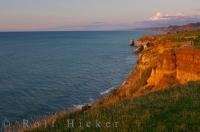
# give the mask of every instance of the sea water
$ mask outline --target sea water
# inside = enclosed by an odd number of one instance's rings
[[[128,41],[131,39],[135,39],[148,33],[144,31],[111,31],[109,32],[1,32],[0,35],[0,121],[6,119],[10,121],[35,118],[48,114],[50,112],[62,111],[64,109],[94,101],[102,96],[111,88],[112,89],[120,85],[125,80],[136,61],[137,57],[133,52],[132,47],[128,46]]]

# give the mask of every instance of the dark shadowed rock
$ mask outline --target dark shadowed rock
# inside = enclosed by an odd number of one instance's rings
[[[82,107],[82,111],[85,111],[91,108],[91,105],[88,104]]]
[[[129,41],[129,45],[131,46],[135,46],[135,43],[133,39]]]

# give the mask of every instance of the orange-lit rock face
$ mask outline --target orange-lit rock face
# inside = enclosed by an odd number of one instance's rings
[[[155,68],[153,68],[151,75],[148,80],[148,85],[151,85],[157,87],[162,87],[170,85],[177,83],[185,83],[189,81],[191,81],[200,80],[200,51],[196,49],[188,48],[180,48],[176,50],[173,49],[164,51],[161,55],[160,54],[159,60]]]
[[[156,67],[154,68],[153,69],[150,77],[147,82],[148,82],[149,85],[157,86],[161,87],[166,85],[169,84],[174,83],[176,74],[176,56],[174,51],[172,50],[169,50],[165,51],[160,55],[158,63]]]
[[[176,76],[180,83],[186,83],[187,81],[191,81],[200,80],[200,51],[198,49],[194,49],[190,48],[191,49],[186,48],[184,49],[180,49],[176,51],[177,65],[177,74]]]

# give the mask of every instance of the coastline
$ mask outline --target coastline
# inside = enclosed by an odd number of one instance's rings
[[[39,118],[54,112],[61,111],[79,104],[89,103],[92,99],[96,99],[101,97],[100,93],[111,87],[118,85],[125,77],[131,68],[131,64],[135,62],[131,49],[126,45],[129,38],[134,38],[144,33],[142,32],[127,31],[121,32],[115,31],[117,32],[74,32],[76,33],[67,32],[31,33],[15,33],[3,34],[0,36],[6,36],[6,40],[9,46],[3,46],[0,50],[6,53],[0,55],[2,64],[6,62],[4,66],[1,70],[2,74],[1,77],[6,82],[1,84],[0,92],[4,103],[2,106],[0,120],[2,123],[6,118],[11,122],[20,121],[24,119],[30,120]],[[9,39],[10,37],[15,35],[19,36],[19,45],[14,43],[17,38]],[[9,54],[9,50],[16,50],[16,54]],[[17,66],[15,65],[22,66],[19,71]],[[38,39],[35,39],[31,36],[37,36]],[[30,42],[30,46],[27,46],[27,42]],[[10,80],[16,80],[10,84]],[[13,90],[17,92],[12,95]],[[21,51],[27,48],[25,52]],[[16,56],[15,59],[11,56]],[[44,35],[46,39],[43,40]],[[43,41],[45,42],[43,46]],[[92,52],[87,52],[89,50]]]
[[[113,91],[114,91],[123,85],[126,81],[126,80],[133,69],[132,67],[131,70],[127,75],[123,81],[117,86],[108,88],[107,90],[100,92],[101,97],[97,99],[92,102],[90,102],[78,105],[74,105],[70,107],[68,107],[64,110],[57,111],[55,112],[51,112],[51,114],[45,115],[43,115],[38,118],[31,120],[24,119],[19,121],[15,121],[9,122],[9,126],[8,128],[5,124],[5,129],[9,131],[10,130],[27,131],[40,127],[45,125],[50,124],[61,117],[63,117],[65,115],[71,115],[69,114],[83,111],[93,108],[92,107],[95,103],[103,98],[108,95],[113,93]],[[131,47],[130,47],[131,49],[133,48]],[[2,125],[4,123],[3,121]],[[128,44],[127,45],[128,47]]]
[[[97,99],[90,103],[86,103],[78,105],[73,105],[73,107],[69,107],[64,110],[58,111],[54,113],[44,117],[37,119],[25,126],[25,130],[24,127],[24,122],[22,120],[21,124],[13,125],[12,124],[10,129],[16,130],[16,128],[20,131],[30,131],[36,128],[42,127],[46,127],[48,124],[52,124],[53,125],[56,120],[58,120],[64,116],[89,110],[93,109],[97,109],[99,106],[108,105],[110,104],[110,102],[106,100],[111,96],[115,95],[116,92],[124,87],[129,80],[131,78],[136,75],[133,73],[139,72],[137,71],[138,63],[139,59],[140,61],[140,54],[135,52],[134,51],[137,47],[137,46],[132,45],[134,46],[131,46],[132,49],[134,53],[137,57],[136,64],[132,65],[132,67],[127,76],[119,85],[115,87],[111,87],[111,90],[110,88],[105,91],[101,92],[104,93],[99,99]],[[156,32],[157,35],[160,34],[167,33],[164,31],[159,31],[159,33],[156,30],[153,34]],[[134,96],[135,98],[140,96],[144,94],[140,94],[136,96]],[[118,98],[115,102],[119,101]],[[148,36],[150,35],[151,37],[150,33]],[[142,38],[145,36],[141,37]],[[140,39],[139,37],[138,40]],[[27,121],[29,120],[24,120]],[[25,123],[26,124],[26,121]]]
[[[131,70],[128,75],[127,79],[124,80],[117,88],[112,90],[101,98],[96,100],[93,104],[87,104],[82,107],[79,107],[79,109],[73,109],[60,112],[55,115],[51,115],[46,118],[43,118],[38,121],[40,125],[31,124],[30,128],[26,129],[20,129],[23,131],[27,131],[42,127],[46,129],[46,125],[53,124],[54,126],[55,121],[67,116],[66,115],[74,114],[77,115],[82,112],[87,112],[98,109],[104,106],[115,105],[122,101],[136,98],[145,95],[166,89],[172,86],[185,84],[190,81],[196,81],[200,80],[200,76],[196,75],[200,69],[200,67],[196,67],[196,69],[194,72],[190,71],[186,71],[189,73],[192,73],[192,76],[187,77],[186,81],[184,77],[189,74],[181,72],[191,66],[186,67],[181,66],[184,63],[191,65],[192,61],[191,59],[199,56],[199,49],[194,49],[190,43],[184,40],[184,42],[168,42],[170,35],[166,34],[159,34],[161,35],[144,36],[138,40],[140,46],[143,46],[143,50],[138,53],[138,59],[137,63]],[[188,55],[192,57],[187,60],[181,59],[182,58],[186,58],[181,55]],[[178,76],[178,74],[187,74],[184,76]],[[145,45],[150,42],[150,47]],[[195,61],[195,65],[200,62]],[[172,37],[177,37],[173,34],[172,34]],[[164,62],[166,66],[162,66]],[[156,83],[159,82],[159,84]],[[176,35],[180,34],[175,34]]]

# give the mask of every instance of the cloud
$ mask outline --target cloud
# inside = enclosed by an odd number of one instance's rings
[[[141,28],[158,27],[164,27],[172,25],[182,25],[190,23],[200,22],[200,15],[197,13],[195,13],[191,15],[187,15],[183,13],[178,13],[170,14],[166,13],[166,14],[160,12],[156,12],[153,16],[144,21],[142,21],[136,22],[134,26],[138,28],[138,27]]]
[[[177,19],[181,18],[186,17],[183,13],[178,13],[170,15],[168,14],[162,14],[161,12],[157,12],[155,15],[149,18],[151,21],[167,20],[172,19]]]

